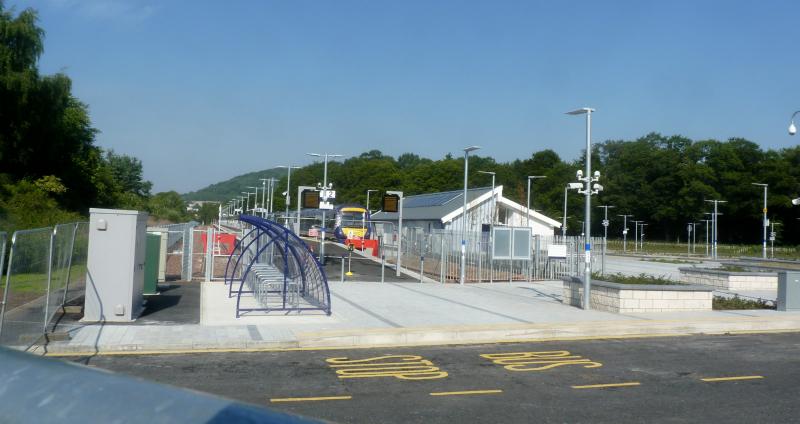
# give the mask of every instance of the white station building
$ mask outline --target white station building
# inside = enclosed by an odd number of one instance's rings
[[[520,227],[531,226],[533,235],[552,236],[562,226],[559,222],[502,196],[504,186],[500,185],[492,191],[491,187],[467,189],[467,232],[489,231],[490,223],[503,226]],[[403,201],[403,228],[419,228],[428,233],[438,229],[461,230],[464,217],[463,190],[423,194],[405,197]],[[380,211],[372,214],[371,219],[376,222],[386,222],[397,223],[400,214]]]

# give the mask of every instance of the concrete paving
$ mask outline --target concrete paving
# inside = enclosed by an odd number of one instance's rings
[[[40,350],[49,353],[95,353],[129,351],[159,351],[273,349],[312,347],[341,347],[438,344],[602,337],[766,331],[800,331],[800,312],[752,311],[717,311],[686,313],[615,314],[597,311],[586,311],[561,304],[561,281],[532,283],[487,283],[466,285],[421,283],[334,282],[330,283],[333,311],[331,317],[321,313],[252,314],[235,319],[235,299],[228,299],[226,286],[219,282],[202,283],[199,324],[101,325],[82,325],[69,330],[71,340],[53,341]]]

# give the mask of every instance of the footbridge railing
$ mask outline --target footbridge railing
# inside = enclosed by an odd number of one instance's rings
[[[322,267],[307,245],[289,229],[275,222],[255,216],[243,215],[239,217],[243,225],[243,236],[238,242],[227,263],[225,275],[229,298],[236,297],[236,318],[240,317],[242,313],[254,312],[318,310],[330,315],[331,311],[330,294],[326,276]]]

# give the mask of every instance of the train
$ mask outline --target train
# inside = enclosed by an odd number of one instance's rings
[[[334,236],[339,242],[343,243],[348,239],[359,239],[363,240],[370,239],[372,234],[372,225],[370,217],[370,213],[368,209],[358,204],[346,204],[338,206],[335,210],[335,217]]]

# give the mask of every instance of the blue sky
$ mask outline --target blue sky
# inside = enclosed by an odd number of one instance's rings
[[[550,148],[567,160],[578,157],[584,144],[583,120],[563,113],[585,105],[598,109],[593,120],[593,140],[632,139],[653,131],[699,139],[745,137],[767,148],[791,147],[797,142],[786,133],[790,114],[800,107],[797,87],[800,82],[800,5],[786,1],[568,1],[331,1],[27,0],[7,0],[7,6],[36,8],[46,33],[45,50],[39,66],[44,73],[65,72],[74,80],[73,92],[89,106],[100,146],[140,158],[155,190],[189,191],[242,173],[286,164],[303,165],[311,162],[305,151],[356,155],[374,148],[395,156],[408,151],[435,159],[473,144],[484,146],[479,153],[504,161],[528,157],[534,151]]]

